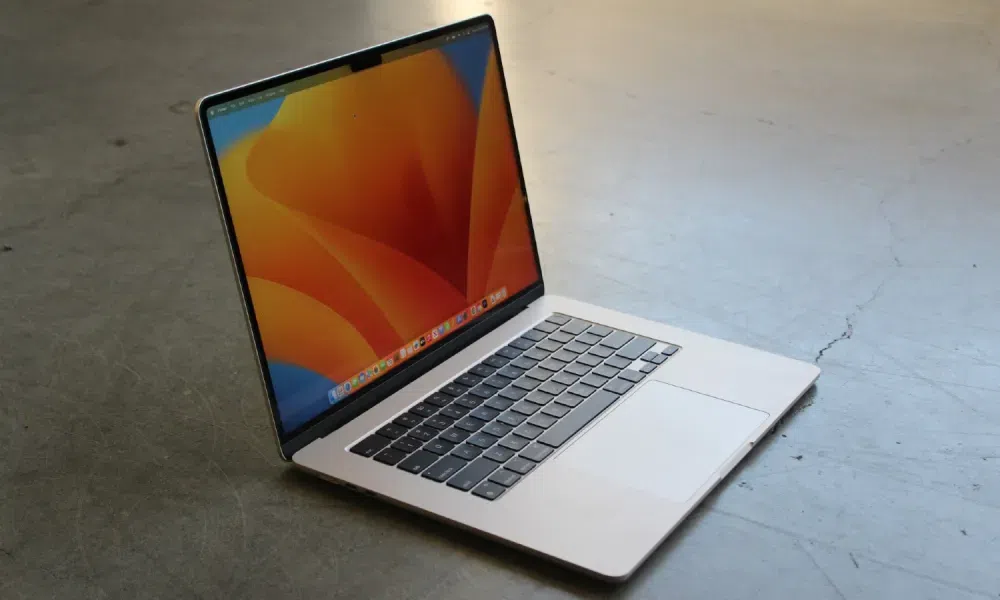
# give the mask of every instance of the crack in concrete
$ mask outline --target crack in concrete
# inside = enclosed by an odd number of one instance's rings
[[[887,280],[883,280],[876,288],[867,300],[857,305],[855,311],[845,317],[845,329],[837,336],[832,339],[822,348],[818,352],[814,358],[814,363],[818,364],[826,352],[842,341],[847,340],[852,338],[854,331],[854,320],[873,302],[880,296]]]

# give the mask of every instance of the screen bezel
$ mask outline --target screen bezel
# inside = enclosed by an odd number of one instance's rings
[[[246,320],[254,346],[260,375],[267,397],[275,433],[282,458],[289,461],[292,454],[317,438],[324,436],[366,411],[512,317],[544,294],[544,281],[528,199],[495,25],[491,15],[482,15],[318,63],[208,96],[199,101],[196,112],[206,154],[212,175],[222,221],[227,235],[232,263],[240,288]],[[490,31],[508,120],[518,176],[522,191],[530,236],[538,277],[537,281],[474,321],[468,326],[452,333],[444,340],[362,391],[335,404],[294,430],[286,432],[282,424],[234,227],[208,122],[208,110],[218,105],[349,65],[356,71],[381,63],[382,54],[483,25]]]

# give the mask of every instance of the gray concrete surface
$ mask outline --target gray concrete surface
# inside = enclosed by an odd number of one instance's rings
[[[0,4],[0,338],[0,598],[556,598],[589,594],[642,598],[997,598],[1000,594],[1000,113],[1000,6],[991,0],[526,1],[242,1],[6,0]],[[485,10],[497,16],[549,288],[654,319],[820,363],[825,370],[817,389],[626,586],[611,588],[288,470],[274,450],[193,120],[190,102],[204,93]]]

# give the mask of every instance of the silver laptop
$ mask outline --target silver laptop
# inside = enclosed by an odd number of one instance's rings
[[[281,455],[302,470],[606,579],[625,580],[818,378],[818,367],[545,292],[493,21],[485,15],[205,97],[198,105],[198,117]]]

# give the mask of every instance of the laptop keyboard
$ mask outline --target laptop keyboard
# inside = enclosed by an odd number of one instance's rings
[[[477,365],[412,406],[349,449],[353,453],[491,501],[500,497],[644,378],[675,354],[679,347],[561,314],[553,314]]]

